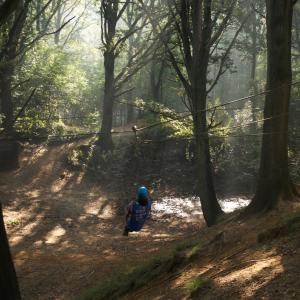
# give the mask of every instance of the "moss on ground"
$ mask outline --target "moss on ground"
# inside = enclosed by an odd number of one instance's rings
[[[194,259],[202,247],[200,243],[188,241],[178,245],[173,253],[168,256],[162,257],[156,257],[147,262],[125,272],[116,275],[106,281],[101,283],[97,286],[86,291],[80,296],[76,300],[94,300],[115,299],[129,292],[137,289],[143,286],[153,279],[160,275],[171,272]]]
[[[276,226],[272,228],[262,232],[259,234],[257,239],[259,243],[263,243],[277,238],[291,234],[300,229],[300,210],[299,210],[286,218],[282,221]]]
[[[193,298],[204,289],[210,287],[214,281],[210,278],[197,277],[192,279],[186,283],[185,287],[188,291],[191,298]]]

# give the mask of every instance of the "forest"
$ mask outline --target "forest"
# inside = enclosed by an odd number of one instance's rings
[[[232,300],[239,299],[300,299],[300,29],[300,2],[294,0],[0,0],[0,300],[18,300],[185,299]]]

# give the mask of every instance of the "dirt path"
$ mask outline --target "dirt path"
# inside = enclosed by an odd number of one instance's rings
[[[129,268],[134,264],[147,259],[151,256],[171,251],[179,241],[195,234],[202,225],[197,214],[191,219],[171,215],[153,214],[153,219],[147,225],[143,231],[137,234],[133,234],[128,238],[121,236],[123,226],[122,201],[120,194],[115,192],[113,186],[108,189],[105,185],[92,183],[80,172],[67,172],[64,167],[64,161],[66,153],[76,146],[76,143],[59,146],[54,146],[49,148],[41,147],[26,149],[22,158],[21,168],[15,172],[1,174],[0,179],[1,197],[4,203],[4,215],[22,293],[24,299],[32,300],[39,299],[72,299],[87,287],[91,286],[114,273]]]

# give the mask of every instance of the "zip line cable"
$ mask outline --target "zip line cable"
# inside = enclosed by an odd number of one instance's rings
[[[197,112],[198,114],[204,112],[210,111],[215,109],[229,105],[231,105],[235,103],[251,99],[258,96],[263,95],[282,88],[287,85],[285,85],[283,85],[276,88],[263,91],[259,93],[250,95],[240,98],[233,100],[220,104],[204,109],[200,110]],[[140,131],[149,129],[168,123],[182,119],[189,117],[193,115],[193,113],[189,113],[182,116],[178,117],[174,119],[164,121],[151,124],[151,125],[143,127],[144,128],[138,128],[137,131]],[[300,80],[292,83],[288,84],[290,86],[292,86],[300,84]]]
[[[285,115],[289,115],[291,113],[284,113],[277,115],[273,117],[270,117],[257,120],[249,122],[245,124],[242,124],[233,126],[226,128],[213,129],[212,131],[215,133],[215,132],[231,130],[234,129],[245,128],[252,125],[261,123],[262,122],[275,119]],[[300,112],[300,110],[297,110],[293,113],[297,113]]]
[[[59,142],[65,139],[82,139],[95,136],[101,136],[101,132],[91,132],[89,133],[60,135],[38,136],[34,137],[21,137],[17,139],[22,141],[37,140],[47,140],[50,142],[55,142],[55,141]],[[216,135],[208,133],[206,138],[216,138],[220,139],[231,138],[238,138],[247,136],[250,137],[260,137],[266,135],[279,134],[283,132],[268,132],[266,133],[252,133],[234,134],[220,135]],[[192,140],[196,139],[192,136],[187,137],[179,137],[169,138],[162,140],[144,140],[141,142],[145,144],[152,143],[163,143],[173,141],[188,140]],[[112,134],[132,133],[132,131],[123,131],[121,132],[112,132]],[[293,140],[300,140],[300,136],[296,136]],[[9,138],[3,138],[0,140],[12,140]],[[293,133],[290,131],[284,131],[287,133]],[[240,128],[245,128],[243,127],[241,126]],[[261,121],[263,120],[258,120]]]
[[[233,134],[220,135],[216,135],[212,134],[209,132],[203,132],[199,134],[205,136],[209,138],[229,138],[233,137],[254,136],[258,136],[258,137],[266,135],[277,134],[284,133],[282,132],[271,132],[253,133]],[[266,121],[275,119],[280,117],[284,115],[288,115],[290,113],[284,113],[276,116],[257,120],[248,123],[243,125],[238,125],[226,128],[221,128],[212,130],[214,134],[215,133],[222,131],[229,131],[233,129],[243,128]],[[191,137],[175,138],[171,138],[160,141],[157,141],[158,143],[167,141],[186,140],[194,140],[194,136],[189,136]],[[153,140],[144,140],[145,143],[156,142]],[[295,113],[299,113],[300,111],[300,110],[296,110]],[[284,131],[287,133],[293,133],[290,131]],[[297,136],[296,139],[298,138]]]
[[[265,94],[269,93],[275,90],[283,88],[281,87],[276,87],[278,88],[266,90],[256,94],[236,99],[201,110],[198,113],[214,110],[224,106],[231,105],[235,103],[243,101]],[[65,138],[73,138],[77,137],[82,138],[86,136],[101,135],[101,132],[87,132],[89,133],[74,134],[62,135],[58,135],[40,136],[28,138],[21,138],[21,140],[32,139],[42,139]],[[159,122],[151,124],[151,125],[140,128],[136,128],[135,131],[139,132],[153,128],[161,125],[192,116],[192,113],[189,113],[182,116],[169,120]],[[238,125],[231,128],[227,128],[217,129],[213,131],[215,132],[229,130],[238,128],[242,128],[258,123],[275,118],[277,118],[281,115],[278,115],[273,117],[257,120],[244,125]],[[132,133],[133,131],[125,130],[127,131],[112,131],[111,134],[123,134]],[[210,134],[205,132],[204,135],[208,134],[208,137],[213,137],[224,138],[227,136],[214,136]],[[299,81],[288,84],[292,86],[300,84],[300,81]],[[250,136],[256,135],[258,134],[247,134]],[[294,112],[299,112],[299,110]],[[261,133],[257,135],[262,135]]]
[[[277,134],[286,133],[292,133],[289,131],[282,131],[280,132],[276,132],[260,133],[256,133],[250,134],[252,133],[246,134],[248,133],[244,134],[237,135],[239,134],[229,135],[220,136],[216,135],[209,135],[206,137],[203,138],[216,139],[222,139],[233,138],[252,137],[261,137],[267,135]],[[173,138],[169,138],[162,140],[143,140],[142,143],[144,144],[157,143],[176,142],[184,140],[187,141],[194,141],[195,139],[195,137],[191,136],[189,137]],[[292,139],[297,141],[300,140],[300,136],[297,136]]]
[[[199,113],[218,109],[225,106],[234,104],[235,103],[247,100],[263,95],[282,88],[286,85],[282,84],[284,85],[272,89],[266,90],[263,91],[256,94],[249,95],[244,97],[233,100],[213,106],[206,109],[200,110],[197,112]],[[177,118],[172,118],[172,120],[168,120],[160,122],[155,123],[143,128],[137,129],[137,131],[146,129],[161,125],[162,124],[182,119],[192,116],[192,113],[188,112],[187,113],[181,116],[175,117]],[[58,118],[60,117],[54,118],[58,120],[61,119],[75,119],[73,120],[80,119],[95,119],[98,117],[91,117],[76,116],[72,117],[64,117]],[[133,103],[127,102],[125,102],[121,100],[115,100],[115,101],[121,104],[128,105],[138,108],[142,108],[141,107]],[[295,82],[288,84],[290,86],[294,86],[300,84],[300,81],[295,81]],[[161,114],[161,113],[154,111],[156,110],[150,108],[146,108],[146,111],[147,110],[154,113]],[[244,108],[236,108],[232,110],[238,110]],[[41,119],[38,120],[49,120],[45,118]],[[261,108],[260,108],[256,108],[254,109],[261,110]],[[294,101],[299,100],[298,98]],[[19,121],[23,121],[23,120],[17,120]],[[24,122],[26,122],[26,120],[24,120]]]

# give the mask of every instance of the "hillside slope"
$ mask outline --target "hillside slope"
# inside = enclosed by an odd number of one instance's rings
[[[201,246],[192,262],[184,264],[175,271],[165,273],[154,280],[149,282],[142,288],[126,295],[121,299],[205,299],[209,300],[222,299],[300,299],[300,215],[299,204],[284,205],[277,210],[267,215],[244,221],[236,221],[216,226],[212,229],[203,229],[199,234],[199,242]],[[202,235],[205,239],[209,238],[210,242],[203,243]],[[223,231],[222,235],[216,234]],[[294,214],[295,209],[298,213]]]

